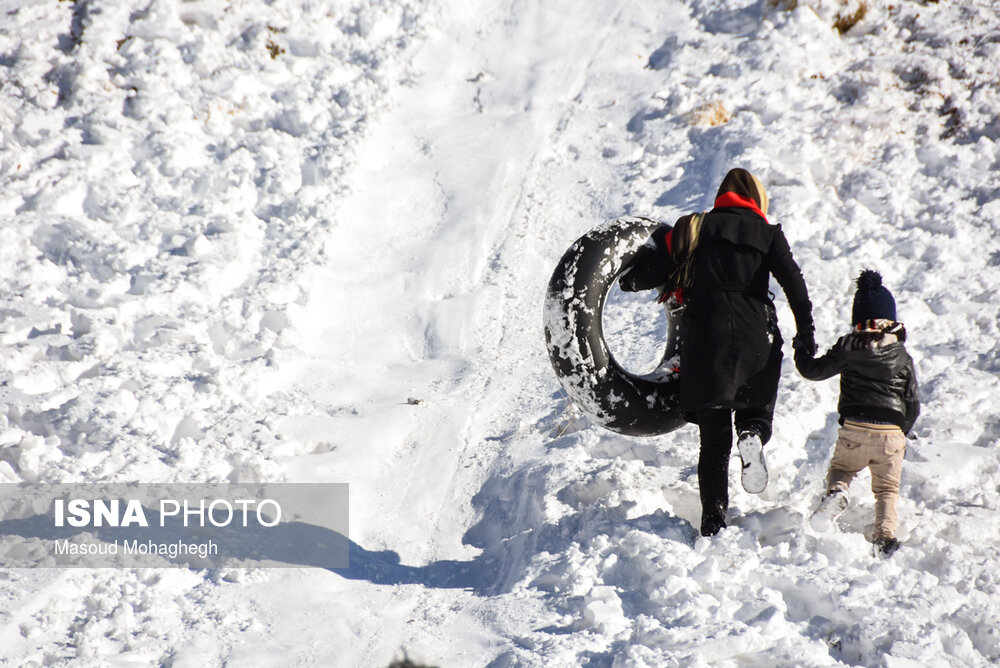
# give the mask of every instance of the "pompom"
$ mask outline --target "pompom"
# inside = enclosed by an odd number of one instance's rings
[[[882,276],[877,271],[869,269],[864,269],[856,280],[857,289],[863,291],[869,291],[878,289],[882,284]]]

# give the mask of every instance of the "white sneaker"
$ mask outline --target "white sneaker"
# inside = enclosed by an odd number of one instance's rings
[[[752,432],[746,432],[740,435],[737,445],[742,464],[741,482],[747,493],[758,494],[766,489],[768,481],[768,473],[763,454],[763,445],[759,436]]]
[[[842,490],[837,490],[826,495],[818,508],[813,514],[810,519],[810,526],[815,530],[824,532],[831,529],[835,521],[846,508],[849,502],[849,497],[848,493]]]

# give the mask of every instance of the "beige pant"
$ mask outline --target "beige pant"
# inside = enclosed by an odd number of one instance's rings
[[[827,476],[827,492],[840,490],[847,492],[851,482],[858,473],[867,466],[871,470],[872,490],[876,499],[875,512],[875,539],[883,537],[893,537],[897,526],[896,502],[898,498],[902,464],[906,446],[906,438],[898,426],[861,423],[848,420],[840,430]]]

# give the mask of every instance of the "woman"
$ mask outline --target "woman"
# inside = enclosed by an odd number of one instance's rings
[[[758,179],[745,169],[732,169],[722,180],[713,209],[704,215],[693,254],[693,273],[690,286],[684,289],[683,301],[686,306],[680,328],[680,403],[688,420],[698,423],[701,445],[698,466],[699,486],[703,512],[700,532],[706,536],[715,535],[724,526],[728,505],[728,470],[735,420],[743,469],[742,482],[747,491],[758,493],[766,488],[767,474],[762,447],[770,438],[782,356],[782,341],[769,288],[769,277],[773,275],[784,291],[795,318],[797,330],[795,345],[815,353],[811,304],[803,277],[780,226],[767,222],[768,195]],[[653,233],[653,246],[661,252],[640,254],[622,283],[623,289],[649,287],[634,278],[649,273],[650,267],[667,267],[662,254],[672,246],[669,232]]]

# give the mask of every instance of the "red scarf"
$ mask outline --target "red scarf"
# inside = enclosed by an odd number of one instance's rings
[[[745,197],[733,192],[726,192],[716,198],[714,206],[716,208],[736,207],[747,208],[755,212],[767,221],[767,218],[760,208],[756,201],[751,198]]]

